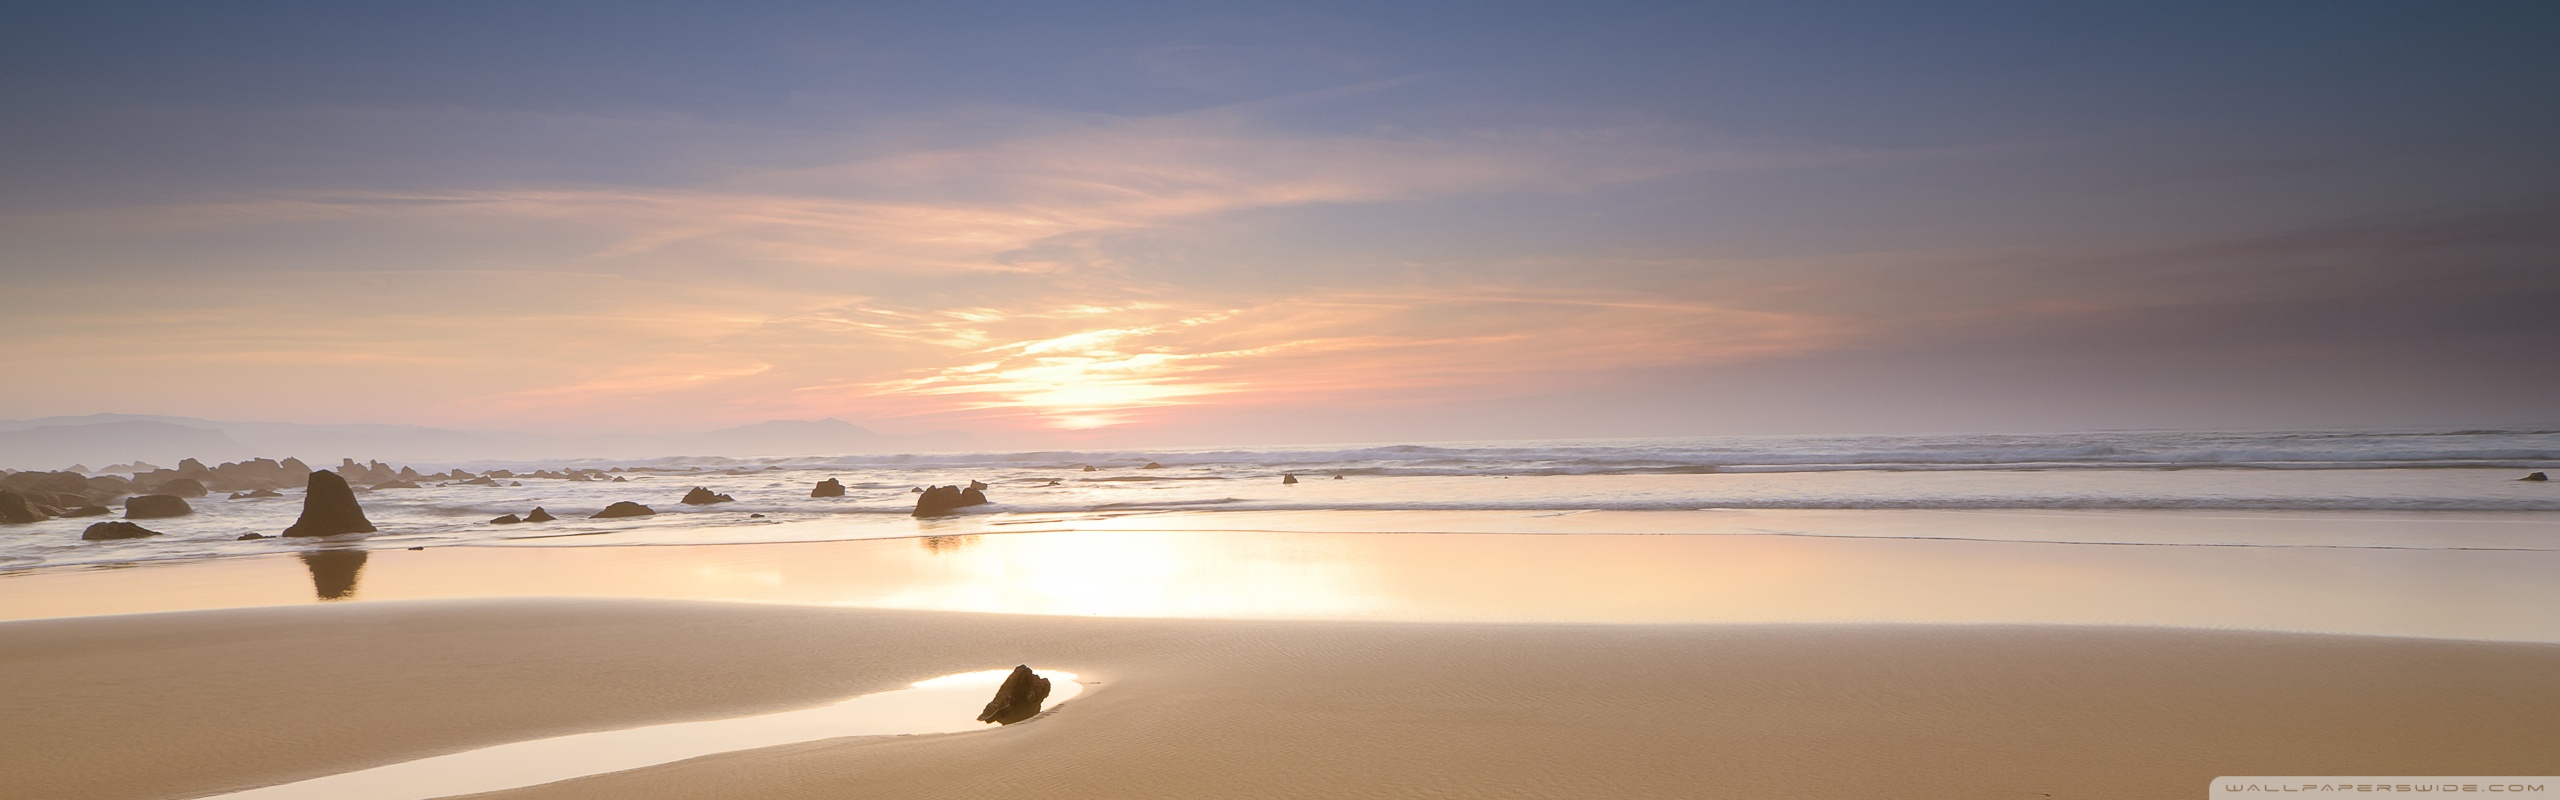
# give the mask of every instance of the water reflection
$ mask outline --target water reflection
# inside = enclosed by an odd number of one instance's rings
[[[302,552],[300,557],[310,574],[316,596],[325,601],[348,599],[356,593],[360,573],[368,558],[367,551],[360,549],[322,549]]]
[[[963,535],[927,536],[918,540],[920,546],[928,552],[939,554],[957,551],[975,543],[980,537],[976,534]]]
[[[1001,669],[950,675],[914,683],[909,688],[861,696],[826,706],[757,716],[657,725],[512,743],[297,782],[209,797],[204,800],[417,800],[508,789],[654,765],[725,752],[842,737],[944,733],[983,729],[988,723],[970,719],[972,710],[1009,677],[1010,671]],[[1044,675],[1055,684],[1051,708],[1075,697],[1084,689],[1073,673],[1051,670]]]

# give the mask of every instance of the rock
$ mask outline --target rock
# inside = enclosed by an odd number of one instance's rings
[[[841,497],[845,495],[845,488],[838,479],[830,478],[816,483],[809,496],[814,498],[821,497]]]
[[[423,488],[418,484],[403,480],[393,480],[374,485],[372,488],[376,490],[397,489],[416,489]]]
[[[591,516],[590,518],[612,518],[633,517],[654,515],[654,510],[644,505],[635,502],[621,501],[612,504],[605,509]]]
[[[1335,480],[1340,480],[1344,479],[1344,476],[1340,474],[1337,474],[1331,477]]]
[[[627,478],[620,476],[615,476],[611,482],[627,482]]]
[[[1091,465],[1084,465],[1082,469],[1083,472],[1095,472],[1099,470]]]
[[[0,523],[21,524],[46,520],[50,516],[39,510],[33,502],[25,496],[13,491],[0,490]]]
[[[76,518],[108,515],[112,513],[111,509],[103,506],[87,505],[63,510],[60,516],[67,518]]]
[[[155,485],[151,490],[153,494],[172,495],[182,497],[205,497],[210,493],[201,481],[191,478],[178,478]]]
[[[1150,461],[1140,469],[1162,469],[1163,467],[1159,462]]]
[[[523,484],[520,482],[511,482],[507,486],[514,487],[521,487]]]
[[[511,513],[494,518],[489,523],[501,525],[508,524],[517,524],[525,521],[514,514]]]
[[[734,502],[734,498],[725,494],[716,494],[703,487],[696,487],[691,489],[680,502],[689,505],[707,505],[725,502]]]
[[[247,499],[248,496],[246,492],[234,492],[229,495],[227,499],[231,499],[235,500],[240,499]]]
[[[756,514],[750,514],[750,518],[765,518],[766,515],[758,513]]]
[[[108,521],[93,524],[83,532],[82,539],[91,541],[139,538],[160,535],[159,533],[130,522],[120,521]]]
[[[458,485],[494,486],[498,485],[494,479],[483,477],[479,477],[466,480],[460,481]]]
[[[2550,480],[2545,472],[2537,471],[2529,474],[2518,480],[2532,482],[2544,482]]]
[[[975,480],[971,480],[966,488],[973,490],[981,491],[982,492],[990,487],[989,485]]]
[[[192,508],[181,498],[175,496],[154,494],[128,498],[125,503],[125,519],[154,519],[184,516],[192,513]]]
[[[1299,483],[1299,480],[1292,474],[1284,474],[1284,478],[1281,484],[1288,485],[1293,485]]]
[[[256,540],[268,538],[265,534],[257,533],[248,533],[235,537],[235,541],[239,541]]]
[[[1051,681],[1033,672],[1027,665],[1018,665],[1012,671],[978,717],[978,721],[1010,724],[1028,719],[1040,712],[1042,704],[1051,692]]]
[[[525,516],[525,521],[530,522],[544,522],[553,521],[557,518],[541,507],[536,507]]]
[[[956,486],[935,486],[922,490],[912,515],[920,517],[949,514],[960,508],[987,503],[983,491],[976,489],[964,490]]]
[[[311,473],[306,490],[303,509],[299,519],[281,534],[287,537],[313,537],[355,533],[371,533],[377,530],[364,514],[346,480],[334,472],[322,470]]]

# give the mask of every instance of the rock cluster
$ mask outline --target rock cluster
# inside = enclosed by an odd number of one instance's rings
[[[965,489],[957,486],[935,486],[924,489],[919,495],[912,515],[920,517],[950,514],[961,508],[984,504],[988,502],[983,490],[985,485],[972,481],[970,487]]]

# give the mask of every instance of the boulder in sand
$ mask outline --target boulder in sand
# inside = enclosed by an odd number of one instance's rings
[[[2544,482],[2550,480],[2545,472],[2537,471],[2531,473],[2524,477],[2519,479],[2520,481],[2535,482]]]
[[[175,496],[154,494],[128,498],[125,503],[125,519],[154,519],[184,516],[192,513],[192,508],[181,498]]]
[[[27,497],[12,491],[0,490],[0,523],[22,524],[42,521],[48,518],[48,514],[41,510]]]
[[[528,522],[544,522],[553,521],[557,518],[541,507],[536,507],[527,514],[524,519]]]
[[[950,514],[963,507],[985,504],[987,501],[982,491],[977,489],[965,489],[955,486],[935,486],[922,490],[912,515],[920,517]]]
[[[524,522],[523,519],[514,514],[510,513],[491,519],[490,524],[504,525],[505,524],[516,524]]]
[[[977,719],[982,722],[1009,724],[1028,719],[1041,711],[1042,704],[1051,692],[1051,681],[1033,672],[1027,665],[1018,665],[1011,672]]]
[[[647,506],[632,501],[620,501],[612,504],[605,509],[591,516],[591,518],[614,518],[633,517],[654,515],[654,510]]]
[[[697,486],[691,489],[680,502],[689,505],[707,505],[725,502],[734,502],[734,498],[725,494],[716,494],[706,488]]]
[[[150,530],[131,522],[121,521],[107,521],[91,525],[82,533],[82,539],[90,541],[139,538],[160,535],[158,532]]]
[[[304,506],[299,519],[281,534],[288,537],[313,537],[355,533],[371,533],[377,530],[366,517],[347,482],[339,475],[326,469],[310,473],[306,490]]]
[[[831,478],[816,482],[809,496],[814,498],[823,497],[841,497],[845,495],[845,488],[838,479]]]

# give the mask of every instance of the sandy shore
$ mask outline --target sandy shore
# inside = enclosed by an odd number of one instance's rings
[[[2560,646],[2144,629],[1914,626],[1475,625],[1058,618],[650,601],[487,600],[254,609],[0,623],[0,768],[13,798],[183,798],[310,777],[524,738],[806,706],[946,673],[1026,663],[1075,671],[1099,686],[1058,713],[1012,728],[943,736],[835,740],[751,751],[489,795],[510,798],[618,797],[1301,797],[1320,796],[2120,798],[2200,797],[2215,774],[2552,774],[2560,760]]]

